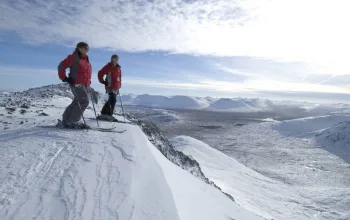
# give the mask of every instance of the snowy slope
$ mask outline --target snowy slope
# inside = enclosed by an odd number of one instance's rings
[[[228,156],[200,141],[187,136],[178,136],[170,140],[174,147],[188,155],[192,156],[195,160],[199,162],[204,173],[209,179],[213,181],[226,192],[233,196],[235,200],[241,207],[246,208],[268,219],[283,219],[290,220],[295,219],[302,220],[313,219],[317,220],[322,219],[326,220],[335,219],[350,219],[350,212],[348,208],[350,192],[349,184],[346,186],[346,181],[344,178],[345,186],[337,188],[336,185],[341,185],[341,179],[332,179],[340,183],[334,184],[322,184],[323,180],[319,178],[318,182],[299,184],[287,183],[278,178],[271,178],[267,176],[250,169]],[[304,166],[304,162],[290,161],[295,167],[289,168],[289,161],[284,160],[282,165],[279,158],[269,158],[276,166],[280,166],[281,172],[300,172],[296,169],[307,170],[314,169],[313,174],[315,177],[324,178],[325,176],[320,172],[314,170],[323,166],[317,161],[308,161]],[[328,169],[335,170],[338,165],[334,164],[336,166],[324,168],[326,173]],[[304,178],[309,178],[306,172],[303,172]],[[334,174],[334,176],[340,178],[340,174]],[[288,153],[283,148],[282,152]],[[346,166],[344,163],[340,166]]]
[[[307,137],[312,137],[316,134],[324,130],[325,129],[329,128],[338,123],[350,120],[350,115],[346,114],[339,114],[335,115],[328,115],[316,117],[311,117],[289,120],[287,120],[280,123],[276,123],[271,126],[284,135],[288,136]]]
[[[2,96],[0,111],[0,146],[0,219],[125,219],[145,220],[182,219],[220,220],[235,219],[263,219],[257,215],[239,206],[217,189],[170,162],[148,139],[138,126],[129,124],[118,124],[117,129],[127,129],[126,133],[120,134],[94,131],[70,130],[59,130],[55,128],[39,127],[55,124],[56,119],[61,117],[64,107],[69,104],[71,94],[62,87],[41,88],[27,92],[9,99]],[[85,116],[93,117],[93,111],[87,110]],[[100,123],[105,127],[112,126],[110,122]],[[90,125],[94,126],[95,120],[86,120]],[[102,107],[99,102],[98,108]]]
[[[337,124],[329,128],[324,130],[316,135],[316,142],[328,151],[335,155],[336,155],[341,158],[345,161],[349,163],[350,163],[350,118],[346,121],[344,121]]]
[[[297,219],[301,220],[316,219],[329,220],[350,219],[350,211],[349,207],[350,201],[350,114],[337,114],[328,116],[304,118],[279,122],[273,121],[269,123],[251,124],[221,133],[223,138],[211,140],[212,146],[220,150],[219,151],[200,141],[186,136],[180,136],[170,139],[171,144],[177,149],[194,158],[200,165],[201,169],[205,175],[225,192],[233,196],[238,204],[268,219]],[[215,138],[213,134],[210,139]]]
[[[202,142],[193,138],[186,136],[178,136],[170,140],[174,147],[188,155],[190,155],[201,164],[202,169],[206,176],[213,181],[226,192],[233,196],[238,204],[256,213],[269,219],[273,218],[282,219],[295,219],[292,217],[306,215],[305,209],[302,204],[308,202],[295,192],[294,193],[292,188],[277,181],[266,177],[246,167],[232,158]],[[291,198],[295,200],[295,203],[290,203]],[[313,217],[310,214],[309,218]]]
[[[350,117],[349,117],[348,121],[341,122],[323,131],[319,134],[317,135],[317,139],[321,142],[327,142],[328,145],[338,145],[345,146],[344,150],[345,149],[350,149]]]

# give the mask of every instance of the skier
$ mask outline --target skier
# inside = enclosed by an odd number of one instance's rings
[[[107,63],[98,73],[98,78],[99,82],[105,85],[106,93],[108,94],[109,98],[108,100],[103,107],[101,111],[101,115],[97,117],[99,118],[97,119],[104,120],[112,121],[116,121],[118,120],[113,117],[113,114],[117,99],[117,95],[119,94],[119,90],[121,87],[121,67],[118,63],[119,59],[118,55],[115,54],[111,56],[111,62]],[[106,78],[104,79],[105,74]]]
[[[73,94],[74,98],[72,102],[65,110],[62,116],[62,121],[56,125],[71,128],[89,128],[84,121],[84,123],[79,123],[82,116],[89,104],[89,100],[87,90],[91,83],[91,76],[92,68],[89,62],[88,54],[89,47],[87,43],[83,42],[79,42],[76,46],[75,51],[60,63],[58,67],[58,75],[61,80],[69,84]],[[66,75],[66,69],[70,67],[70,72],[68,78]]]

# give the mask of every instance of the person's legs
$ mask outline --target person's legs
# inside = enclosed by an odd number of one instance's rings
[[[109,111],[109,99],[104,105],[101,111],[101,115],[107,115]]]
[[[62,116],[62,122],[63,124],[67,124],[70,123],[70,119],[74,106],[77,105],[77,100],[74,96],[74,98],[71,103],[65,110]]]
[[[81,118],[82,114],[86,109],[88,107],[89,103],[88,95],[85,88],[83,87],[72,87],[73,93],[75,94],[75,98],[71,105],[72,105],[70,108],[70,115],[68,115],[68,118],[69,122],[74,123],[79,122]]]
[[[110,115],[113,116],[114,111],[117,99],[116,98],[116,94],[114,93],[110,93],[109,95],[110,99],[109,97],[110,103],[110,109],[111,107]]]

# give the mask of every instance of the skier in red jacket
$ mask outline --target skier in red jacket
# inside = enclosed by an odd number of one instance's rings
[[[102,109],[101,114],[98,118],[102,120],[114,121],[118,121],[113,117],[113,114],[117,99],[117,95],[119,94],[119,90],[121,87],[121,67],[118,63],[119,59],[118,55],[112,55],[111,58],[111,62],[107,63],[98,73],[98,78],[99,82],[105,85],[106,92],[108,93],[109,97],[108,101],[105,104]],[[104,78],[105,74],[107,76]]]
[[[62,116],[63,116],[62,121],[57,125],[59,126],[77,128],[77,127],[82,128],[89,127],[84,123],[79,123],[80,120],[83,113],[89,105],[89,101],[87,91],[87,87],[89,87],[91,83],[91,76],[92,68],[89,62],[87,54],[89,47],[87,43],[83,42],[79,42],[76,46],[75,51],[60,63],[58,67],[58,75],[61,80],[69,84],[74,96],[72,103],[67,107]],[[68,78],[66,75],[66,69],[70,67],[70,72]]]

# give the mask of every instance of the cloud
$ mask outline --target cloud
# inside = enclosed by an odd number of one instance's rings
[[[269,78],[259,77],[249,77],[242,81],[233,81],[218,79],[211,77],[205,77],[198,75],[194,75],[190,76],[191,81],[186,78],[177,77],[171,78],[150,78],[146,75],[145,77],[137,77],[127,74],[125,74],[123,78],[123,85],[128,85],[153,88],[192,90],[206,90],[208,96],[212,92],[233,93],[237,92],[254,93],[262,91],[275,93],[284,92],[312,92],[339,93],[346,94],[350,93],[350,76],[339,76],[338,81],[332,81],[338,78],[328,79],[329,83],[311,83],[303,81],[289,81],[277,80]],[[0,76],[14,78],[12,77],[30,76],[31,78],[38,77],[41,79],[50,79],[54,82],[60,83],[57,74],[57,70],[51,69],[45,69],[25,67],[0,66]],[[92,87],[100,86],[94,74]]]
[[[347,59],[350,48],[350,33],[347,28],[350,15],[347,10],[350,4],[348,0],[331,1],[327,0],[259,0],[200,0],[196,1],[182,0],[155,0],[151,1],[137,0],[133,1],[117,0],[108,0],[104,1],[94,0],[35,0],[31,1],[11,0],[3,0],[0,4],[0,31],[15,32],[26,41],[32,43],[55,43],[73,46],[78,40],[87,40],[92,47],[106,48],[129,51],[152,51],[156,50],[167,51],[171,54],[206,54],[220,56],[243,56],[269,58],[277,60],[294,60],[311,62],[322,64],[327,67],[338,67],[350,69]]]
[[[350,94],[350,88],[344,87],[339,87],[331,85],[327,85],[304,83],[282,82],[284,81],[270,80],[266,79],[264,80],[260,79],[256,80],[248,80],[244,82],[231,82],[216,80],[200,80],[196,83],[189,83],[180,81],[158,80],[151,80],[140,78],[134,78],[130,77],[124,81],[124,85],[132,85],[161,88],[172,89],[195,90],[206,90],[210,95],[210,92],[214,92],[233,93],[237,92],[256,93],[263,91],[272,93],[291,92],[296,92],[300,93],[307,92],[320,93],[320,91],[327,93],[335,93]]]
[[[26,67],[22,67],[4,66],[0,66],[0,76],[11,76],[15,77],[24,76],[38,76],[43,77],[48,76],[46,77],[58,76],[57,70],[47,69],[30,68]]]
[[[231,68],[219,63],[215,63],[214,66],[218,69],[231,74],[234,76],[239,76],[250,77],[255,76],[258,74],[256,73],[255,73],[239,70],[235,68]]]

